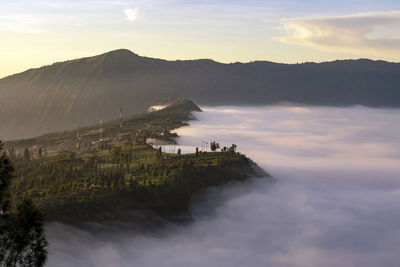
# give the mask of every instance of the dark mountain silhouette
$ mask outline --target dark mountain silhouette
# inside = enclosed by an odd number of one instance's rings
[[[63,62],[26,71],[0,80],[0,137],[8,139],[33,136],[48,132],[56,131],[96,123],[102,113],[104,120],[116,119],[121,104],[126,115],[145,110],[149,106],[164,100],[169,97],[178,98],[189,98],[201,105],[251,105],[272,104],[282,102],[291,102],[316,105],[333,105],[400,106],[400,64],[381,61],[373,61],[365,59],[337,61],[324,63],[282,64],[260,61],[248,63],[221,64],[210,60],[169,61],[138,56],[128,50],[116,50],[102,55]]]

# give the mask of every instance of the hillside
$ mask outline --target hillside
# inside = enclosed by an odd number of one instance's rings
[[[80,153],[91,153],[99,147],[101,141],[102,146],[108,146],[112,143],[120,143],[129,140],[144,140],[152,138],[169,142],[173,141],[174,135],[170,133],[171,130],[188,125],[188,121],[195,118],[191,112],[201,112],[200,108],[190,100],[177,100],[170,103],[163,108],[159,110],[151,112],[145,112],[121,118],[121,120],[115,120],[104,122],[100,128],[99,124],[74,129],[67,131],[51,133],[32,138],[25,139],[11,140],[6,142],[4,148],[13,150],[13,153],[22,155],[27,148],[32,154],[37,156],[40,147],[44,154],[58,154],[62,152],[68,153],[75,150],[78,142]]]
[[[191,153],[183,154],[176,146],[175,135],[170,130],[188,125],[187,121],[192,118],[192,112],[201,110],[190,100],[177,101],[158,111],[140,114],[129,117],[121,124],[117,121],[111,121],[104,124],[99,132],[99,126],[81,128],[77,131],[47,134],[34,139],[18,140],[6,143],[7,152],[15,167],[15,179],[10,188],[10,196],[15,204],[25,198],[32,199],[43,211],[47,220],[61,221],[75,224],[88,221],[111,221],[119,219],[131,219],[129,214],[136,212],[147,214],[151,219],[153,214],[166,218],[185,218],[190,215],[189,208],[193,197],[210,187],[223,185],[236,181],[242,181],[251,177],[266,177],[273,182],[269,175],[250,159],[236,151],[236,145],[220,148],[216,145],[202,151],[194,147]],[[164,152],[161,145],[165,143]]]
[[[97,123],[101,113],[104,120],[116,119],[121,104],[126,114],[132,114],[146,109],[151,105],[163,101],[168,97],[192,99],[201,105],[249,105],[272,104],[284,101],[320,105],[352,105],[357,104],[371,106],[400,106],[400,64],[367,60],[352,60],[321,63],[309,63],[289,65],[265,62],[222,64],[209,60],[171,61],[142,57],[135,54],[128,50],[116,50],[102,55],[59,63],[37,69],[32,69],[0,80],[0,138],[10,139],[30,137],[45,133]]]

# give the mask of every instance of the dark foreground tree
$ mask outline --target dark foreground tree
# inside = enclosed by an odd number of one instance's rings
[[[218,143],[214,141],[213,140],[210,144],[211,151],[216,151],[219,147],[220,149],[220,147],[219,143]]]
[[[6,210],[8,207],[8,197],[7,191],[10,184],[11,180],[13,177],[13,168],[8,158],[5,153],[2,153],[2,144],[0,140],[0,205],[1,209],[0,214],[4,214]]]
[[[0,205],[1,209],[0,214],[0,266],[8,267],[21,266],[19,267],[32,266],[39,267],[44,266],[47,256],[46,248],[48,245],[44,235],[43,222],[43,214],[34,206],[30,200],[25,200],[20,203],[15,210],[12,210],[9,202],[8,187],[13,177],[13,168],[6,154],[2,152],[2,144],[0,141]]]

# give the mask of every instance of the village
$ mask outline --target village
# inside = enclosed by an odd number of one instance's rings
[[[169,132],[173,129],[188,124],[178,121],[171,122],[167,121],[147,119],[146,117],[151,113],[155,113],[166,107],[155,106],[154,108],[149,108],[148,112],[141,116],[141,120],[146,119],[142,122],[137,124],[137,119],[130,119],[129,117],[124,121],[122,105],[118,120],[103,123],[101,114],[98,126],[78,128],[72,131],[65,132],[61,134],[48,134],[36,138],[25,140],[11,141],[6,143],[6,147],[18,156],[33,158],[49,157],[63,154],[67,156],[72,155],[75,157],[85,157],[91,155],[95,155],[99,150],[110,149],[115,146],[120,146],[124,144],[132,142],[136,144],[147,144],[154,147],[173,145],[176,143],[175,139],[178,134]]]

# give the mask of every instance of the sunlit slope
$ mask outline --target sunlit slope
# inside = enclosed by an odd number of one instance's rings
[[[141,57],[128,50],[117,50],[102,55],[59,63],[28,71],[0,80],[0,120],[2,124],[0,131],[0,137],[10,139],[33,136],[46,132],[56,131],[96,123],[102,113],[104,121],[118,117],[120,104],[124,106],[124,113],[129,114],[144,110],[151,105],[170,97],[189,98],[202,105],[243,104],[268,104],[286,101],[309,104],[328,105],[349,105],[358,104],[372,106],[400,106],[400,64],[380,61],[361,60],[339,61],[318,64],[312,63],[290,65],[265,62],[222,64],[210,60],[170,61]]]

